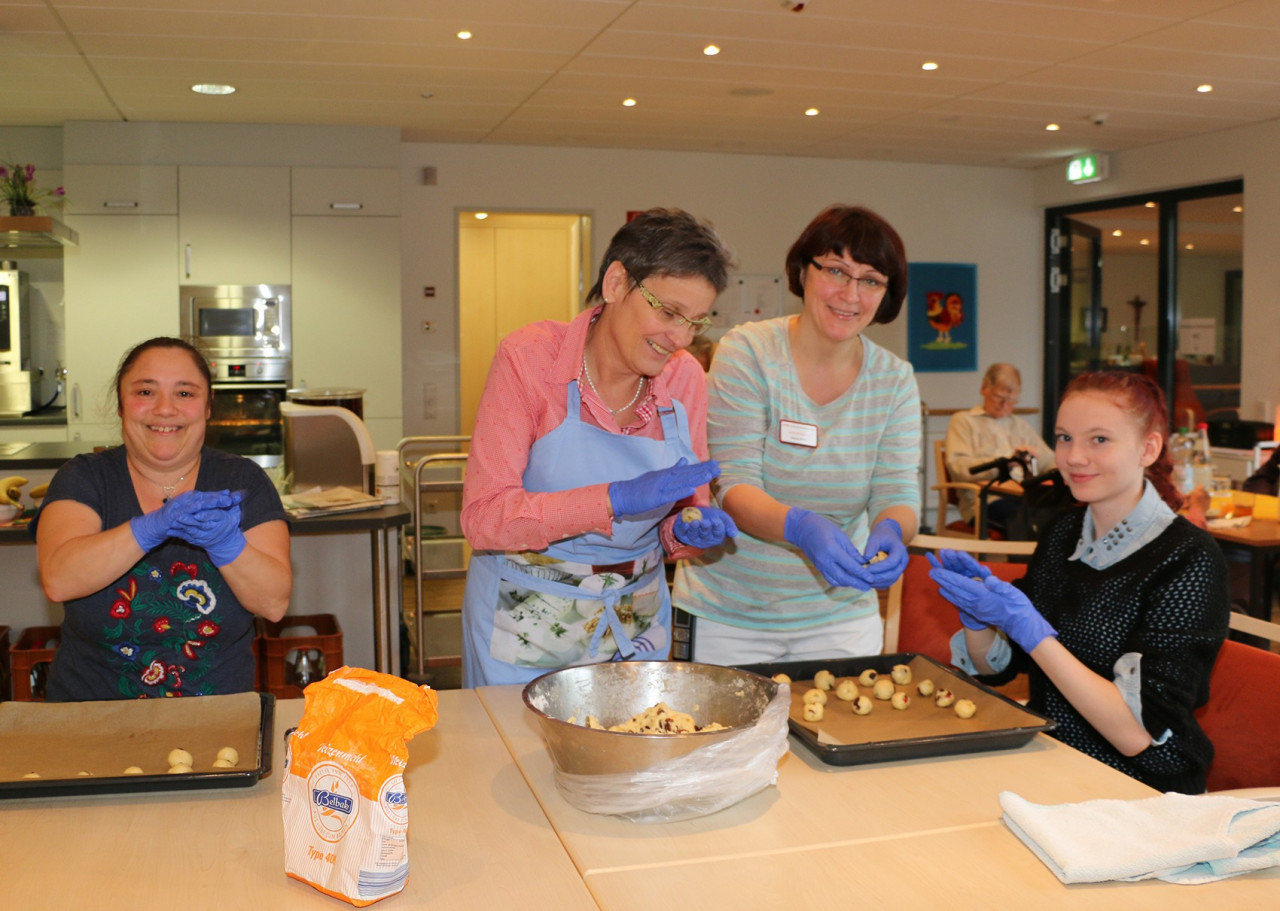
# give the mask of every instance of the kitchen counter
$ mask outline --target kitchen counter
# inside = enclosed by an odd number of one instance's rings
[[[0,428],[18,428],[26,426],[32,427],[65,426],[67,422],[65,408],[50,408],[33,415],[0,415]]]
[[[385,907],[580,909],[648,911],[667,903],[706,909],[889,907],[1112,909],[1199,911],[1206,907],[1271,908],[1280,885],[1277,868],[1195,888],[1153,881],[1065,886],[1001,823],[997,795],[1005,789],[1042,803],[1109,797],[1131,799],[1155,794],[1151,789],[1041,734],[1019,749],[841,768],[819,764],[795,742],[780,764],[778,784],[721,813],[685,822],[645,825],[583,813],[566,804],[554,788],[548,755],[515,686],[440,692],[440,723],[411,741],[406,777],[411,812],[409,885]],[[284,875],[280,790],[281,749],[270,777],[251,788],[144,795],[0,801],[0,838],[8,870],[6,906],[126,909],[169,906],[180,881],[183,906],[194,911],[235,907],[341,908],[346,906]],[[277,703],[275,737],[297,722],[302,700]],[[185,846],[161,859],[161,846],[171,841]]]
[[[65,442],[20,442],[0,443],[0,474],[19,469],[48,469],[54,471],[66,462],[80,454],[91,452],[97,448],[108,447],[119,443],[87,441],[69,441]]]

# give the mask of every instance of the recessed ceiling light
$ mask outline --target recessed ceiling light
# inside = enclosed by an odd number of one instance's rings
[[[1120,237],[1124,235],[1121,229],[1115,229],[1112,233],[1112,237]]]
[[[817,116],[820,112],[819,108],[814,107],[810,107],[804,111],[806,116]]]
[[[1150,244],[1150,240],[1147,238],[1143,238],[1139,240],[1139,244],[1144,246]]]
[[[478,220],[484,220],[489,217],[489,213],[485,212],[475,212],[474,217]]]
[[[703,54],[707,56],[714,56],[719,54],[721,49],[716,44],[708,44],[703,50]]]
[[[927,71],[933,71],[938,69],[938,64],[932,61],[928,61],[921,64],[921,69]]]
[[[1199,93],[1205,94],[1210,93],[1214,90],[1212,85],[1207,83],[1197,86],[1196,91]]]
[[[1043,128],[1047,131],[1060,131],[1060,125],[1056,123],[1049,123]]]
[[[464,40],[470,40],[473,36],[472,32],[465,30],[457,32],[457,38]]]
[[[234,86],[223,84],[196,84],[191,87],[192,91],[199,94],[219,96],[217,95],[228,95],[233,93],[237,90]]]
[[[1149,201],[1144,203],[1144,207],[1149,208],[1155,208],[1157,204],[1153,201]]]
[[[1187,243],[1183,248],[1190,251],[1195,249],[1195,245],[1192,243]]]
[[[433,93],[428,91],[429,92],[424,92],[420,93],[420,97],[424,99],[429,99],[433,97]]]
[[[1233,213],[1242,214],[1243,212],[1243,205],[1237,205],[1232,208]]]
[[[622,103],[623,106],[630,107],[636,106],[637,102],[636,98],[628,97],[623,100]]]

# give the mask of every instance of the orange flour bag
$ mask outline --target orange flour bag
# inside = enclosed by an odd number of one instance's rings
[[[408,756],[407,743],[413,736],[434,726],[437,719],[437,693],[403,679],[360,668],[343,667],[305,688],[305,710],[297,729],[288,737],[282,791],[286,874],[356,906],[364,906],[403,890],[408,877],[408,802],[403,774]]]

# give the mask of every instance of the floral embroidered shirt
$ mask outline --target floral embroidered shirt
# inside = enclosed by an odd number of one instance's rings
[[[60,640],[50,672],[47,693],[48,701],[75,701],[232,693],[254,690],[254,616],[244,608],[203,549],[172,537],[143,556],[128,572],[99,592],[67,602]],[[106,530],[142,514],[128,472],[123,447],[75,457],[56,473],[44,503],[67,499],[83,503],[98,513]],[[288,521],[277,493],[263,471],[252,461],[205,447],[195,488],[202,490],[243,490],[241,530],[276,519]]]

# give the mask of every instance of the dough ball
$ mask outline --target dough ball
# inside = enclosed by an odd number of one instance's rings
[[[812,704],[823,705],[827,703],[828,699],[827,692],[814,688],[806,691],[802,697],[804,704],[808,705]]]
[[[945,688],[940,688],[935,691],[934,699],[936,707],[944,708],[952,706],[955,701],[955,696],[953,692]]]
[[[852,701],[857,697],[858,693],[857,685],[854,680],[845,678],[837,684],[835,691],[836,698],[846,701]]]
[[[191,773],[194,769],[188,764],[182,763],[178,763],[170,766],[168,770],[168,774],[180,774]]]
[[[174,748],[168,755],[168,765],[171,767],[177,765],[185,765],[190,768],[193,763],[193,757],[186,749]]]
[[[973,717],[977,708],[975,703],[971,700],[962,698],[956,701],[953,709],[956,715],[962,719],[967,719]]]
[[[878,677],[878,672],[873,669],[865,669],[859,676],[859,684],[864,687],[873,687]]]
[[[925,678],[918,682],[917,687],[918,694],[924,697],[928,697],[933,695],[935,690],[935,684],[931,679]]]
[[[806,721],[815,722],[823,720],[825,710],[823,705],[819,703],[806,703],[803,708],[803,719]]]
[[[792,683],[792,679],[787,674],[779,673],[770,678],[775,682],[781,684],[788,684]]]
[[[835,676],[828,670],[823,669],[817,672],[814,679],[814,685],[821,690],[831,690],[835,685]]]
[[[700,521],[703,516],[702,511],[696,506],[682,508],[681,515],[681,520],[686,523],[690,523]]]
[[[889,677],[881,677],[874,682],[873,693],[875,698],[886,701],[891,699],[895,692],[894,683]]]
[[[909,666],[902,664],[898,664],[893,667],[890,675],[893,682],[899,685],[906,685],[911,683],[912,679],[912,673]]]
[[[912,698],[904,691],[898,691],[893,693],[890,701],[893,708],[899,710],[906,710],[910,704]]]
[[[239,762],[239,755],[237,750],[233,747],[228,746],[220,749],[217,754],[216,759],[227,761],[233,767],[237,766]]]
[[[224,758],[217,758],[212,764],[213,768],[226,769],[234,768],[236,764]]]
[[[883,551],[879,551],[867,561],[863,566],[869,566],[887,559],[887,554]]]
[[[136,766],[130,766],[123,770],[122,775],[140,775],[144,774],[143,770],[140,767]]]
[[[870,714],[874,707],[873,701],[865,695],[858,695],[853,701],[851,706],[853,714],[858,715],[865,715]]]

